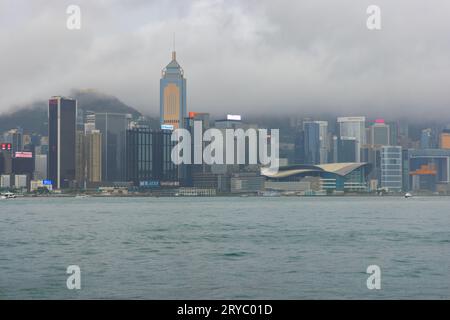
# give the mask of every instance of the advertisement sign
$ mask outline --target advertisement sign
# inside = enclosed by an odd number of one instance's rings
[[[170,131],[174,130],[174,126],[173,125],[163,124],[161,126],[161,130],[172,130]]]
[[[163,188],[163,186],[166,187],[177,187],[179,186],[179,182],[177,181],[161,181],[160,184]]]
[[[12,147],[12,144],[10,143],[1,143],[0,148],[2,150],[6,151],[10,151]]]
[[[160,182],[157,180],[150,180],[148,181],[141,181],[139,182],[139,186],[142,188],[156,188],[160,186]]]
[[[33,153],[31,152],[15,152],[15,158],[31,158],[33,157]]]
[[[241,121],[241,115],[234,115],[228,114],[227,116],[227,120],[230,120]]]

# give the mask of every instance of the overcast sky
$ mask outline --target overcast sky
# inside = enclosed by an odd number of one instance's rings
[[[74,88],[90,88],[115,96],[144,113],[156,115],[159,111],[159,81],[162,68],[170,62],[173,33],[176,34],[177,59],[184,69],[187,80],[188,110],[210,112],[217,114],[263,112],[278,114],[283,113],[331,112],[344,115],[370,115],[387,117],[407,112],[415,115],[450,116],[450,1],[446,0],[289,0],[196,1],[100,0],[0,0],[0,112],[34,100],[46,100],[50,95],[67,94]],[[70,31],[66,27],[66,9],[71,3],[81,7],[81,30]],[[368,31],[366,9],[371,3],[381,7],[382,30]]]

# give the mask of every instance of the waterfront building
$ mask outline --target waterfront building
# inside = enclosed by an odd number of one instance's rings
[[[450,130],[448,129],[444,129],[442,133],[441,132],[439,142],[440,148],[441,149],[450,149]]]
[[[239,173],[232,174],[230,181],[230,190],[232,194],[239,193],[258,193],[264,189],[264,177],[259,174],[259,172],[241,172]]]
[[[35,154],[35,159],[34,172],[33,176],[34,180],[46,180],[47,178],[47,155],[45,154]]]
[[[436,172],[436,180],[435,180],[437,184],[450,185],[450,149],[409,149],[404,157],[406,159],[407,169],[407,175],[404,175],[404,178],[406,178],[408,183],[405,187],[409,190],[412,190],[413,186],[413,173],[422,168],[433,168]]]
[[[7,174],[3,174],[1,175],[0,176],[0,189],[9,189],[11,186],[11,175]]]
[[[127,130],[127,179],[137,187],[164,187],[162,186],[174,187],[179,186],[179,167],[173,163],[171,159],[171,154],[172,148],[177,144],[171,140],[171,130],[154,130],[146,128],[134,128]]]
[[[261,169],[261,175],[265,177],[267,181],[278,182],[277,187],[283,190],[293,189],[297,188],[293,184],[301,182],[307,182],[320,185],[320,190],[328,194],[339,192],[369,192],[368,178],[371,168],[370,164],[366,163],[329,163],[331,164],[309,165],[294,165],[279,168],[278,172],[274,172],[264,168]],[[287,183],[286,187],[281,186],[285,183]],[[311,189],[317,189],[317,187],[311,187]]]
[[[187,115],[186,96],[186,80],[184,77],[184,72],[176,59],[176,52],[173,51],[171,61],[162,72],[162,76],[160,82],[160,121],[161,125],[168,125],[175,129],[183,127],[183,122]]]
[[[131,114],[109,113],[95,113],[95,129],[100,131],[102,138],[102,181],[109,182],[118,182],[126,180],[126,130],[128,129],[131,118]],[[92,125],[88,125],[86,129],[90,130]]]
[[[436,165],[432,164],[426,164],[428,165],[423,165],[418,169],[411,172],[410,171],[412,191],[428,191],[432,192],[436,191],[437,187],[437,172]]]
[[[383,146],[381,149],[381,180],[380,187],[393,192],[398,192],[402,191],[402,178],[403,174],[402,169],[402,147],[398,146]]]
[[[49,100],[48,111],[48,132],[49,140],[48,163],[48,171],[47,169],[48,178],[52,181],[54,189],[58,189],[71,187],[75,180],[76,166],[75,162],[76,144],[77,103],[76,100],[59,96],[55,96]]]

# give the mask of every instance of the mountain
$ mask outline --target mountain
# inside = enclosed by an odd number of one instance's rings
[[[8,113],[0,114],[0,134],[10,129],[18,127],[23,128],[26,133],[38,133],[43,135],[47,135],[47,116],[48,101],[37,101],[28,105],[18,106],[15,111]],[[141,113],[132,107],[124,103],[114,96],[109,95],[92,90],[73,90],[70,95],[70,97],[77,99],[79,108],[86,111],[119,113],[127,113],[131,114],[135,117],[141,116]]]

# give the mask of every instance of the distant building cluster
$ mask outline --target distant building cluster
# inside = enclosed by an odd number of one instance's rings
[[[0,191],[11,190],[38,193],[69,191],[88,191],[120,194],[133,193],[188,196],[206,196],[228,194],[336,195],[341,194],[418,192],[427,193],[450,194],[450,126],[442,127],[423,128],[418,139],[410,135],[407,123],[380,119],[368,120],[365,116],[339,117],[334,121],[305,118],[292,118],[288,125],[290,137],[280,137],[280,167],[277,173],[246,161],[242,164],[174,164],[171,159],[171,153],[176,142],[171,140],[172,130],[179,128],[194,132],[194,122],[200,121],[203,132],[212,127],[223,132],[227,129],[255,129],[262,128],[257,124],[246,123],[239,115],[225,115],[220,119],[212,119],[207,112],[187,112],[185,73],[178,63],[174,51],[171,62],[163,69],[160,84],[160,125],[156,128],[144,117],[134,117],[130,114],[86,111],[75,99],[59,96],[51,97],[48,102],[48,135],[44,136],[30,132],[25,128],[15,128],[0,134]]]

